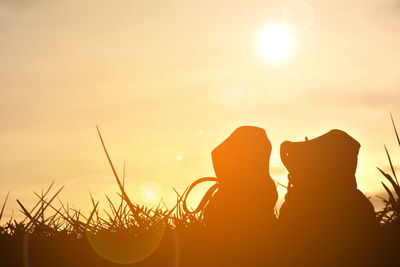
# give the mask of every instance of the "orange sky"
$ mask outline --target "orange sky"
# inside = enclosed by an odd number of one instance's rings
[[[72,0],[10,1],[0,0],[0,190],[0,200],[11,191],[7,214],[15,207],[15,198],[27,203],[34,199],[33,192],[55,180],[57,185],[68,185],[61,198],[84,210],[90,199],[88,189],[104,202],[104,192],[113,192],[117,189],[96,134],[95,125],[99,124],[112,157],[120,172],[126,159],[128,186],[134,201],[146,202],[146,196],[140,188],[152,188],[156,198],[164,197],[169,204],[174,200],[173,186],[181,191],[196,178],[213,174],[210,151],[240,125],[256,125],[266,129],[273,145],[271,172],[274,179],[286,184],[286,172],[279,159],[279,144],[285,140],[302,140],[320,135],[335,127],[345,130],[362,144],[359,159],[358,177],[359,187],[370,196],[381,191],[380,176],[375,167],[388,168],[382,144],[386,143],[394,156],[398,155],[389,115],[389,109],[400,124],[400,34],[400,2],[392,0],[312,1],[296,1],[307,4],[311,11],[306,29],[294,33],[293,51],[283,62],[272,63],[262,58],[255,45],[257,32],[267,25],[281,20],[283,11],[290,1],[118,1],[90,0],[77,2]]]

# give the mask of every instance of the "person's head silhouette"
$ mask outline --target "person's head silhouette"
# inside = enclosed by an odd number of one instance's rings
[[[265,251],[271,251],[275,246],[277,227],[274,209],[277,199],[277,192],[276,187],[269,173],[269,162],[271,151],[271,144],[264,129],[250,126],[244,126],[238,128],[224,141],[211,152],[214,170],[217,178],[206,178],[200,179],[193,183],[188,192],[199,182],[212,180],[217,182],[205,195],[199,206],[204,212],[204,221],[207,230],[204,239],[212,238],[212,243],[207,243],[207,257],[211,258],[216,266],[252,266],[260,264],[260,261],[271,261],[271,257],[265,257]],[[196,211],[201,210],[197,207]]]
[[[251,126],[243,126],[236,129],[231,135],[212,151],[212,157],[213,165],[217,178],[201,178],[194,182],[188,190],[184,199],[184,207],[187,212],[186,203],[186,197],[196,184],[206,181],[216,181],[217,183],[208,191],[195,212],[204,211],[204,217],[206,224],[210,227],[217,226],[222,223],[221,219],[237,216],[238,210],[242,213],[255,215],[257,213],[260,217],[271,221],[275,219],[274,208],[278,197],[275,185],[269,173],[269,162],[271,151],[271,144],[264,129]],[[242,222],[236,217],[236,223],[246,223]],[[251,218],[247,217],[246,220],[251,224]]]
[[[319,137],[313,139],[300,142],[294,142],[286,141],[281,144],[280,154],[282,162],[289,171],[290,185],[297,191],[304,190],[309,194],[299,194],[299,197],[308,196],[320,192],[324,194],[337,193],[349,189],[356,189],[357,186],[355,176],[357,164],[357,156],[361,145],[353,138],[343,131],[339,130],[332,130],[327,133]]]
[[[246,216],[245,220],[236,219],[237,223],[244,225],[254,225],[257,216],[260,221],[270,221],[274,218],[274,209],[277,199],[277,194],[276,187],[269,173],[269,162],[271,151],[271,144],[264,129],[251,126],[243,126],[238,128],[224,141],[212,151],[212,159],[215,172],[217,177],[218,191],[205,209],[205,220],[209,226],[221,224],[221,218],[226,218],[226,216],[237,216],[238,211],[243,215],[248,214],[254,217]]]
[[[269,171],[269,160],[271,152],[271,144],[264,129],[250,126],[243,126],[238,128],[224,141],[212,151],[212,159],[215,173],[221,186],[225,190],[238,190],[251,189],[260,183],[263,187],[267,183],[272,183]]]
[[[332,130],[327,133],[314,139],[301,142],[284,142],[281,146],[281,158],[289,173],[288,177],[289,181],[288,190],[283,204],[280,209],[279,218],[279,223],[284,243],[290,254],[297,263],[305,265],[300,259],[307,261],[307,265],[319,265],[315,262],[323,263],[329,257],[338,262],[344,262],[351,265],[350,258],[355,259],[367,251],[365,245],[372,240],[368,239],[377,227],[373,206],[369,201],[357,188],[355,176],[360,145],[356,140],[342,130]],[[310,247],[314,249],[313,257],[309,257],[309,252],[305,249]],[[357,249],[360,254],[356,253]]]

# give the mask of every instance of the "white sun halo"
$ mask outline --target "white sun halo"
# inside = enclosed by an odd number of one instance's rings
[[[282,25],[270,25],[260,31],[257,37],[257,46],[260,53],[262,57],[268,60],[273,62],[277,62],[281,61],[286,58],[290,55],[293,49],[294,43],[294,37],[291,31],[286,27]]]

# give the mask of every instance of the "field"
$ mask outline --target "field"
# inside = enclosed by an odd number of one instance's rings
[[[36,194],[38,201],[30,211],[18,199],[17,201],[25,218],[18,221],[11,217],[0,229],[1,266],[119,266],[123,264],[129,266],[203,266],[207,265],[224,266],[256,266],[299,265],[294,262],[285,261],[286,248],[281,245],[279,232],[275,235],[271,235],[268,240],[256,240],[251,244],[241,244],[235,240],[239,232],[230,233],[231,244],[226,246],[213,239],[216,233],[210,233],[204,225],[202,212],[195,215],[184,211],[184,192],[176,192],[177,197],[176,206],[169,210],[161,203],[152,209],[132,203],[125,191],[125,177],[119,178],[101,138],[103,146],[116,180],[119,190],[119,200],[116,204],[107,196],[109,210],[103,210],[103,217],[98,209],[99,202],[92,197],[92,209],[90,214],[84,214],[57,199],[63,188],[54,189],[54,182],[39,194]],[[398,255],[400,235],[400,187],[391,157],[386,150],[392,173],[389,174],[378,168],[386,180],[382,185],[388,196],[382,199],[385,204],[384,208],[375,214],[380,225],[377,237],[366,238],[373,249],[367,264],[383,266],[399,266],[400,259]],[[7,204],[7,195],[0,213],[0,220]],[[392,118],[395,134],[400,148],[399,136]],[[243,258],[231,253],[243,252]],[[326,264],[333,263],[332,259],[326,259]],[[234,250],[225,249],[231,247],[235,243]],[[341,256],[332,254],[332,258]],[[304,253],[308,253],[305,247]]]

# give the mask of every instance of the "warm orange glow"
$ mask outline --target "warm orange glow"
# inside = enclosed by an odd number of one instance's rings
[[[292,266],[323,266],[365,266],[360,260],[379,266],[388,266],[385,261],[397,260],[400,227],[400,173],[400,0],[295,0],[275,1],[257,0],[235,1],[230,0],[72,1],[0,0],[0,248],[5,258],[24,260],[24,266],[102,266],[137,263],[141,266]],[[0,266],[21,266],[4,261],[0,259]],[[48,258],[61,264],[40,264]],[[321,263],[302,264],[301,258]],[[369,262],[369,257],[379,258],[380,264]],[[334,258],[347,259],[344,265]],[[71,265],[69,258],[80,262]],[[56,245],[65,238],[65,245]]]
[[[122,163],[126,159],[126,175],[129,191],[137,200],[152,205],[152,198],[141,190],[142,184],[153,180],[164,189],[153,193],[156,202],[163,198],[168,206],[177,199],[172,186],[181,193],[194,178],[214,175],[209,151],[239,125],[255,125],[265,128],[272,141],[271,176],[286,186],[287,180],[285,170],[279,158],[278,148],[281,141],[316,137],[334,127],[345,130],[362,143],[358,168],[359,185],[372,197],[382,190],[376,167],[382,159],[381,143],[390,146],[391,138],[386,110],[391,110],[396,118],[399,114],[398,65],[400,61],[398,25],[398,13],[389,9],[384,1],[351,1],[345,4],[339,1],[252,1],[203,1],[196,3],[178,0],[172,5],[160,0],[155,6],[141,1],[124,1],[117,3],[100,0],[95,5],[86,4],[78,9],[72,1],[43,1],[33,4],[24,1],[20,5],[8,0],[0,2],[0,34],[4,41],[1,46],[0,85],[1,126],[0,185],[4,194],[10,190],[10,198],[23,196],[28,203],[32,200],[31,191],[49,183],[53,179],[59,184],[69,184],[76,181],[85,181],[67,189],[62,197],[76,206],[90,205],[89,187],[93,193],[106,191],[111,196],[115,186],[95,132],[95,123],[101,125],[118,173],[122,175]],[[5,209],[6,216],[18,208],[14,203]]]

